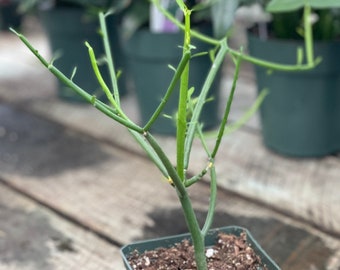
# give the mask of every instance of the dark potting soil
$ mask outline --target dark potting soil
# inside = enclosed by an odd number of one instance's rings
[[[246,240],[246,233],[242,233],[239,237],[227,234],[219,234],[218,237],[217,244],[206,249],[206,256],[208,265],[208,269],[219,270],[267,270],[266,266],[262,264],[260,258],[249,245]],[[141,254],[137,251],[132,252],[129,258],[129,262],[132,268],[137,270],[197,270],[194,258],[194,252],[193,247],[188,240],[183,240],[183,241],[170,248],[158,248],[155,250],[145,252]]]

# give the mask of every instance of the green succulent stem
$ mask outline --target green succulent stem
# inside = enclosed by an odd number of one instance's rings
[[[191,54],[190,52],[185,52],[177,68],[175,73],[165,94],[159,105],[144,127],[144,130],[148,131],[156,120],[158,119],[171,95],[173,94],[173,91],[181,77],[184,70],[187,65],[188,61],[190,60]]]
[[[110,14],[99,13],[99,21],[102,33],[101,33],[103,37],[103,41],[106,58],[106,62],[108,66],[111,82],[113,89],[113,95],[114,99],[118,106],[120,106],[120,98],[117,79],[116,71],[115,70],[113,57],[111,52],[111,48],[109,40],[108,33],[106,25],[106,17]]]
[[[97,64],[95,53],[90,44],[86,43],[93,69],[99,84],[109,100],[110,106],[104,103],[78,86],[72,79],[67,77],[51,63],[46,60],[30,43],[23,35],[12,30],[44,66],[61,81],[101,112],[128,129],[129,132],[163,175],[175,189],[183,211],[188,228],[191,234],[194,247],[197,270],[207,270],[207,263],[205,255],[205,237],[213,222],[216,205],[217,191],[217,176],[215,166],[215,161],[224,135],[240,127],[259,107],[267,92],[263,91],[250,110],[237,122],[233,125],[228,124],[228,120],[238,79],[242,61],[247,61],[273,70],[292,71],[308,70],[316,66],[321,61],[318,57],[314,60],[310,16],[311,10],[309,6],[305,6],[304,11],[305,43],[305,49],[307,57],[307,63],[303,63],[298,59],[296,65],[289,65],[265,61],[245,54],[240,50],[235,50],[229,47],[227,38],[217,39],[207,36],[191,29],[190,22],[191,10],[187,9],[183,0],[176,0],[184,15],[184,25],[178,21],[160,5],[159,0],[149,0],[162,11],[165,16],[183,30],[184,39],[182,57],[175,69],[174,75],[162,100],[147,123],[142,127],[130,120],[121,107],[119,89],[108,37],[105,20],[107,14],[100,13],[99,18],[108,67],[111,77],[112,90],[107,84],[102,77]],[[211,150],[202,126],[199,122],[199,118],[208,96],[209,91],[227,54],[234,60],[235,69],[232,86],[224,110],[222,119],[215,135],[215,142]],[[179,94],[177,118],[176,145],[176,165],[174,165],[156,137],[151,134],[150,130],[155,122],[160,116],[170,98],[173,94],[179,83]],[[192,36],[215,46],[211,53],[212,57],[211,67],[201,89],[197,89],[200,95],[192,102],[189,81],[189,71],[191,56],[191,40]],[[201,229],[187,189],[203,178],[209,176],[210,184],[210,194],[208,210],[205,221]],[[193,143],[197,136],[205,152],[208,164],[199,172],[188,180],[186,173],[189,167]],[[199,57],[205,53],[199,53],[194,57]]]
[[[189,67],[190,61],[188,61],[181,75],[180,88],[178,105],[177,120],[177,132],[176,136],[177,148],[177,170],[179,175],[183,182],[185,181],[185,176],[184,153],[184,148],[186,139],[187,121],[187,109],[188,99],[189,77]],[[190,15],[191,11],[184,6],[183,11],[185,19],[185,27],[184,36],[183,53],[184,55],[190,52]]]

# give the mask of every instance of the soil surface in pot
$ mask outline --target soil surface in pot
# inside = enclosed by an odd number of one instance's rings
[[[262,264],[260,258],[249,245],[246,240],[246,234],[242,233],[239,237],[227,234],[219,234],[216,245],[206,249],[206,256],[208,264],[208,269],[221,270],[267,270],[266,266]],[[147,270],[197,270],[194,258],[194,252],[193,247],[188,240],[183,240],[183,241],[170,248],[158,248],[155,250],[145,252],[141,254],[137,251],[132,252],[129,258],[129,262],[132,268],[132,269]]]

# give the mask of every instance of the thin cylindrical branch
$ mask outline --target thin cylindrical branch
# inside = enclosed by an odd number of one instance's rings
[[[219,148],[224,132],[230,112],[233,99],[236,88],[237,80],[238,80],[240,67],[241,61],[241,56],[239,56],[236,61],[235,66],[235,72],[231,89],[226,105],[221,123],[220,124],[218,134],[214,148],[212,152],[212,158],[215,158]]]
[[[106,25],[106,16],[103,12],[99,12],[99,20],[104,47],[106,59],[106,63],[107,63],[113,89],[113,95],[115,100],[118,105],[119,107],[120,105],[120,97],[117,80],[117,77],[115,69],[113,56],[112,56],[108,33]]]
[[[213,222],[215,212],[217,197],[217,179],[214,161],[212,160],[209,167],[210,171],[210,196],[208,212],[206,218],[204,225],[202,229],[202,235],[205,237],[210,229]]]
[[[212,64],[206,79],[201,90],[200,94],[197,99],[193,113],[187,131],[187,136],[184,150],[185,152],[185,168],[187,168],[189,163],[193,141],[196,133],[197,125],[203,107],[206,101],[209,90],[224,60],[225,56],[228,51],[228,47],[225,39],[220,42],[220,48]]]
[[[144,127],[144,130],[148,131],[155,121],[156,121],[163,110],[174,90],[183,72],[183,71],[187,64],[190,58],[190,52],[185,52],[177,68],[175,73],[165,94],[159,105]]]

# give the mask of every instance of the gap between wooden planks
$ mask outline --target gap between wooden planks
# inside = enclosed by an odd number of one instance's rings
[[[91,232],[78,227],[50,211],[50,210],[23,196],[0,183],[0,259],[0,269],[5,270],[9,269],[13,270],[60,269],[82,269],[87,270],[104,269],[124,269],[120,256],[118,247],[113,246],[97,237]]]

